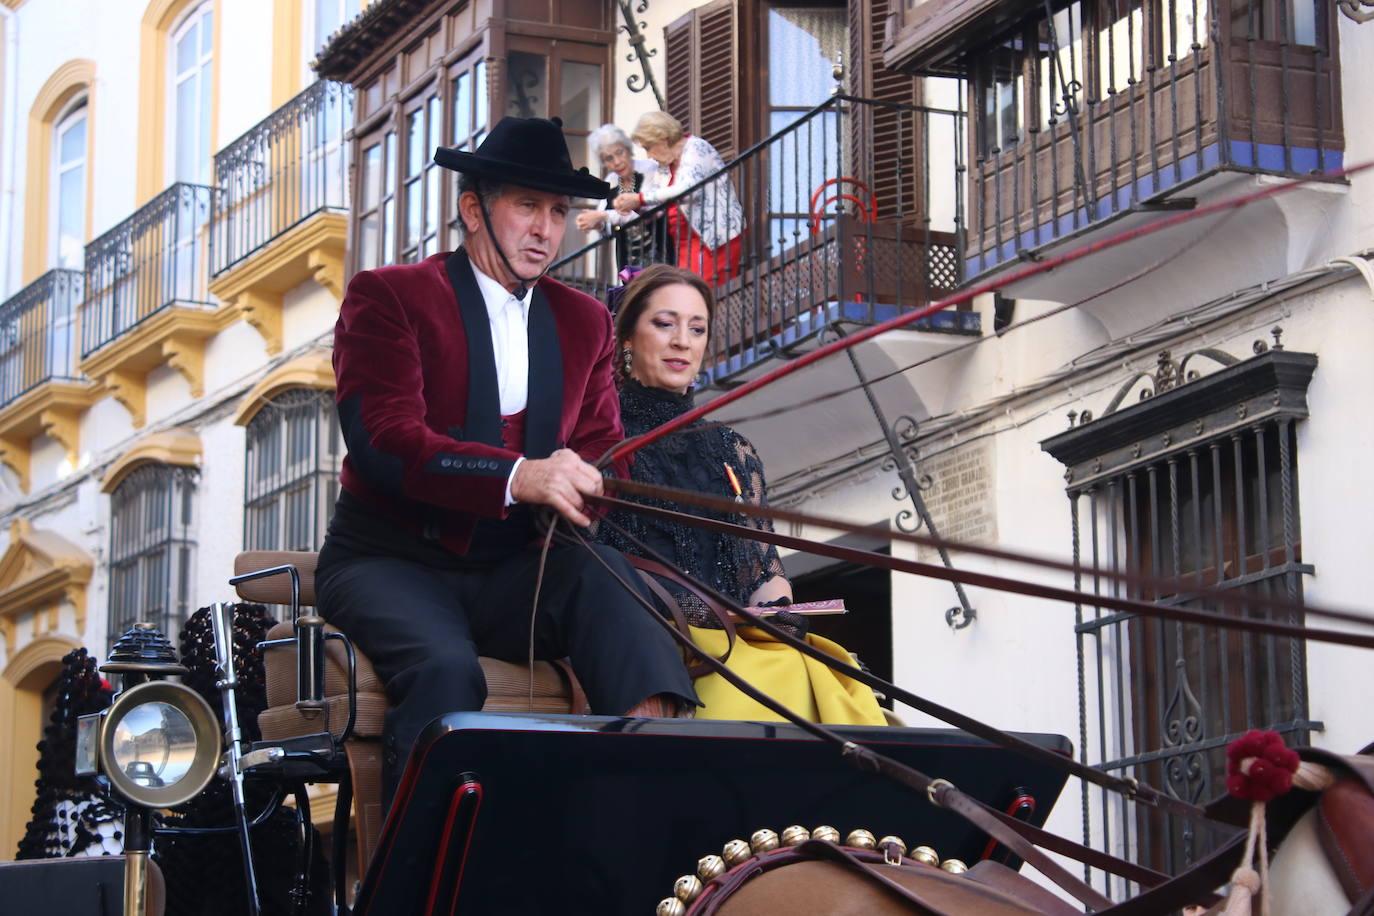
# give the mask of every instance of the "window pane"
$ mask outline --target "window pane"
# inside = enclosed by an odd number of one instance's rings
[[[421,202],[422,184],[418,179],[407,184],[405,198],[405,233],[402,247],[409,249],[417,244],[421,234],[421,219],[422,215]]]
[[[366,211],[374,209],[380,200],[382,159],[382,149],[380,143],[367,148],[364,152],[363,157],[361,198],[362,210]]]
[[[565,60],[562,64],[560,110],[565,128],[573,130],[590,130],[601,124],[601,69],[599,65]]]
[[[769,95],[772,106],[809,107],[824,101],[836,84],[832,70],[840,61],[847,44],[846,12],[843,8],[773,7],[768,16],[769,51]]]
[[[60,176],[58,194],[58,266],[77,267],[83,262],[82,241],[84,236],[85,172],[84,167],[78,167],[67,170]]]
[[[315,0],[315,39],[314,44],[317,49],[323,46],[330,35],[337,31],[341,24],[340,7],[339,0]]]
[[[471,80],[468,73],[461,73],[454,81],[454,123],[453,143],[460,146],[465,143],[471,128],[472,109]]]
[[[442,144],[442,114],[440,97],[436,94],[430,98],[427,106],[428,128],[428,140],[423,151],[424,162],[429,163],[432,159],[434,150]]]
[[[441,172],[438,167],[431,167],[428,171],[425,178],[427,199],[426,203],[424,225],[424,236],[434,235],[438,228]]]
[[[197,63],[198,36],[196,26],[191,26],[176,44],[176,71],[177,75],[183,75],[194,69]]]
[[[316,550],[322,541],[338,490],[331,484],[337,474],[342,445],[332,392],[293,388],[276,395],[248,424],[246,443],[249,466],[245,487],[245,549]],[[275,472],[269,476],[254,472],[254,462],[270,465]]]
[[[383,209],[383,219],[381,229],[382,250],[381,255],[381,263],[388,264],[392,263],[395,256],[394,234],[395,230],[395,199],[387,201]]]
[[[406,117],[408,154],[405,176],[410,177],[418,174],[422,167],[425,160],[425,135],[423,121],[423,109],[411,112]]]
[[[199,27],[201,38],[201,51],[202,55],[207,57],[211,54],[212,48],[212,22],[213,22],[211,10],[208,7],[200,18]]]
[[[474,69],[474,82],[473,91],[475,104],[473,125],[475,131],[484,132],[488,119],[488,97],[486,67],[484,61],[479,61]]]
[[[387,133],[385,140],[386,145],[384,167],[386,196],[392,195],[395,189],[396,143],[396,133],[392,131]]]
[[[177,180],[190,181],[196,177],[197,146],[199,137],[197,109],[198,89],[195,79],[188,79],[178,85],[176,95],[176,167],[175,176]]]
[[[122,481],[111,496],[110,591],[108,638],[113,644],[131,624],[143,619],[152,622],[173,638],[186,613],[191,585],[191,561],[194,544],[190,540],[195,483],[195,470],[152,463],[134,470]]]
[[[363,270],[369,270],[378,266],[378,250],[379,228],[377,215],[373,214],[362,219],[359,228],[359,267]]]
[[[508,115],[525,118],[534,117],[548,117],[545,56],[519,51],[510,51],[507,60],[507,82],[506,91]]]
[[[84,158],[86,145],[86,119],[83,110],[77,119],[62,131],[60,142],[60,164],[71,163]]]
[[[211,163],[211,139],[212,83],[210,67],[208,61],[201,71],[199,118],[199,142],[196,154],[197,158],[196,179],[200,184],[209,184],[210,176],[209,171]]]

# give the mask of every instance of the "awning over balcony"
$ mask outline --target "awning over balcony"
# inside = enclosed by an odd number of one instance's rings
[[[1015,26],[1038,13],[1043,14],[1044,4],[1035,0],[928,0],[914,8],[900,12],[895,20],[895,34],[884,47],[883,65],[890,70],[926,75],[960,76],[962,60],[1010,31]]]

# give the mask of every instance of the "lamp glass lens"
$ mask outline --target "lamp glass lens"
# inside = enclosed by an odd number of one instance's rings
[[[192,723],[182,711],[171,704],[155,701],[137,706],[122,717],[116,725],[112,745],[113,764],[135,783],[150,788],[171,787],[187,775],[195,759],[196,737]]]

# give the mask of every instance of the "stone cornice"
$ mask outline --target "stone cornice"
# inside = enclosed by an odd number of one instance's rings
[[[165,364],[183,376],[189,385],[191,398],[200,398],[204,392],[204,357],[206,341],[233,320],[234,310],[230,307],[208,310],[168,306],[82,360],[80,370],[89,377],[95,379],[129,411],[135,427],[141,427],[146,421],[146,376],[153,369]]]
[[[41,433],[62,444],[73,467],[77,466],[79,455],[79,422],[81,416],[100,396],[99,387],[90,382],[59,381],[53,380],[41,384],[0,409],[0,460],[10,467],[19,478],[21,487],[27,492],[30,485],[30,456],[32,440]]]
[[[212,281],[209,286],[209,292],[224,302],[262,335],[269,355],[280,353],[282,346],[282,306],[284,293],[312,279],[327,290],[338,300],[342,300],[345,243],[347,231],[347,216],[337,212],[321,212],[293,228]]]
[[[101,483],[101,490],[105,493],[112,493],[127,475],[141,465],[152,463],[158,463],[197,468],[201,464],[202,448],[199,436],[190,430],[182,428],[175,428],[147,436],[127,451],[109,467]]]
[[[40,617],[39,635],[53,632],[57,625],[55,610],[64,598],[74,609],[77,633],[84,632],[86,617],[86,591],[92,576],[93,560],[86,551],[52,531],[35,530],[27,520],[18,519],[11,525],[11,544],[0,560],[0,629],[5,635],[7,654],[16,651],[16,619],[27,612],[49,611]]]
[[[247,425],[258,412],[279,392],[293,388],[306,388],[318,390],[333,390],[335,386],[335,377],[330,356],[324,353],[311,353],[293,360],[277,368],[256,384],[242,399],[234,417],[234,423],[241,426]]]

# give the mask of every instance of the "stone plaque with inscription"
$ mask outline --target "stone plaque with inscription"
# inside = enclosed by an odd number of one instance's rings
[[[993,440],[989,439],[966,445],[920,461],[917,468],[918,475],[928,475],[932,481],[931,487],[922,494],[939,536],[947,540],[989,546],[995,544],[997,536],[994,490],[995,461]],[[932,548],[921,546],[918,550],[918,559],[923,562],[939,562],[938,553]]]

